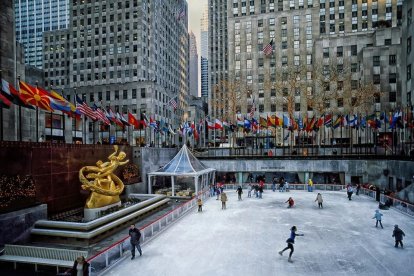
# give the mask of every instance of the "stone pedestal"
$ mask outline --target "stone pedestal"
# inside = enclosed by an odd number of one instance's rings
[[[84,208],[84,220],[87,221],[91,221],[99,217],[101,211],[104,211],[115,206],[121,206],[121,202],[119,202],[106,206],[98,208],[94,208],[88,209],[90,208]]]

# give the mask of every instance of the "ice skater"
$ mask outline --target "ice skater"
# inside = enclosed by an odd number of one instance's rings
[[[349,200],[351,200],[351,199],[353,192],[353,188],[351,184],[348,184],[346,190],[347,188],[347,195]]]
[[[129,231],[130,240],[131,246],[131,255],[132,255],[131,259],[132,261],[135,257],[135,248],[137,248],[137,249],[140,254],[141,257],[142,255],[142,251],[140,245],[140,241],[141,233],[138,228],[135,227],[135,225],[131,225]]]
[[[198,212],[202,212],[202,201],[200,197],[197,201],[198,208]]]
[[[241,186],[240,186],[237,188],[238,198],[239,201],[243,199],[242,198],[243,191]]]
[[[249,183],[248,186],[248,198],[251,198],[251,193],[253,189],[253,187],[251,183]]]
[[[294,205],[294,201],[292,197],[288,197],[290,198],[284,203],[288,203],[288,207],[286,208],[292,208]]]
[[[383,214],[378,211],[380,210],[376,210],[374,215],[373,219],[376,219],[376,226],[374,227],[378,227],[378,222],[383,230],[383,226],[381,220],[381,219],[383,215]]]
[[[220,192],[220,190],[218,186],[216,188],[216,196],[217,194],[216,200],[219,200]]]
[[[222,192],[221,194],[222,210],[225,210],[226,208],[226,206],[227,196],[225,192]]]
[[[295,227],[294,225],[291,229],[290,237],[286,240],[287,243],[287,247],[283,249],[284,250],[278,252],[282,257],[283,253],[283,252],[289,249],[290,249],[289,257],[288,260],[289,262],[293,262],[291,258],[294,251],[294,245],[293,247],[294,241],[296,236],[304,236],[304,234],[300,234],[296,233],[297,229],[296,225]]]
[[[395,237],[395,247],[398,248],[398,244],[402,245],[401,246],[402,249],[403,247],[403,242],[402,244],[403,237],[406,234],[397,226],[399,225],[395,225],[394,228],[392,237]]]
[[[321,194],[319,193],[318,193],[316,198],[315,201],[316,202],[317,200],[318,204],[318,208],[323,208],[323,199]]]
[[[312,179],[309,179],[308,182],[308,192],[313,192],[313,183]]]

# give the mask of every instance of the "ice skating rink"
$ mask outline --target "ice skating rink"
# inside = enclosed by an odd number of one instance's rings
[[[395,210],[380,210],[384,215],[382,220],[384,229],[375,227],[374,213],[378,206],[376,202],[367,197],[354,195],[352,201],[348,201],[345,192],[321,192],[324,200],[324,209],[318,209],[315,199],[318,192],[294,191],[285,193],[265,191],[263,199],[249,198],[245,189],[242,201],[238,201],[236,191],[227,190],[228,197],[227,210],[221,210],[221,202],[214,198],[204,201],[203,212],[197,214],[197,208],[174,224],[158,237],[143,246],[143,256],[132,259],[128,258],[115,266],[106,275],[184,276],[213,275],[247,275],[251,276],[262,275],[376,275],[414,275],[414,219]],[[287,261],[289,251],[285,251],[284,256],[280,256],[277,252],[284,248],[292,225],[296,225],[298,229],[297,233],[304,233],[305,237],[296,237],[293,264]],[[391,234],[396,223],[405,232],[404,249],[394,247],[394,239]],[[285,202],[290,195],[295,199],[294,209],[288,209]]]

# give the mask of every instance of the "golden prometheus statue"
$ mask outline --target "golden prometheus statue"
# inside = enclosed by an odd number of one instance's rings
[[[115,152],[108,157],[109,162],[103,162],[100,160],[96,162],[96,166],[83,166],[79,172],[79,178],[83,189],[91,191],[86,203],[85,207],[90,209],[103,207],[109,205],[120,202],[119,196],[122,192],[124,188],[124,184],[113,172],[120,166],[125,165],[130,160],[122,161],[126,156],[125,152],[121,151],[116,155],[118,151],[118,146],[114,145]]]

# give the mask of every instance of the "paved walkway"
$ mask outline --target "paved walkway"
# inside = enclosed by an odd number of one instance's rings
[[[236,191],[228,191],[229,202],[226,210],[221,210],[221,203],[213,198],[205,202],[202,213],[194,211],[173,225],[157,238],[143,246],[143,256],[133,260],[127,259],[110,270],[106,275],[144,275],[148,276],[181,275],[298,275],[414,275],[414,219],[394,210],[382,211],[384,229],[375,228],[374,212],[377,206],[376,202],[364,196],[355,197],[349,202],[344,192],[322,192],[324,199],[324,209],[318,209],[315,201],[317,192],[294,191],[287,193],[265,191],[263,199],[247,198],[247,190],[243,195],[243,201],[238,201]],[[294,263],[287,262],[287,251],[282,257],[276,253],[284,248],[292,225],[296,225],[299,233],[304,233],[305,237],[297,237],[293,257]],[[394,224],[398,224],[406,233],[404,249],[395,249],[392,234]],[[285,202],[290,195],[295,199],[296,205],[293,209],[287,209]]]

